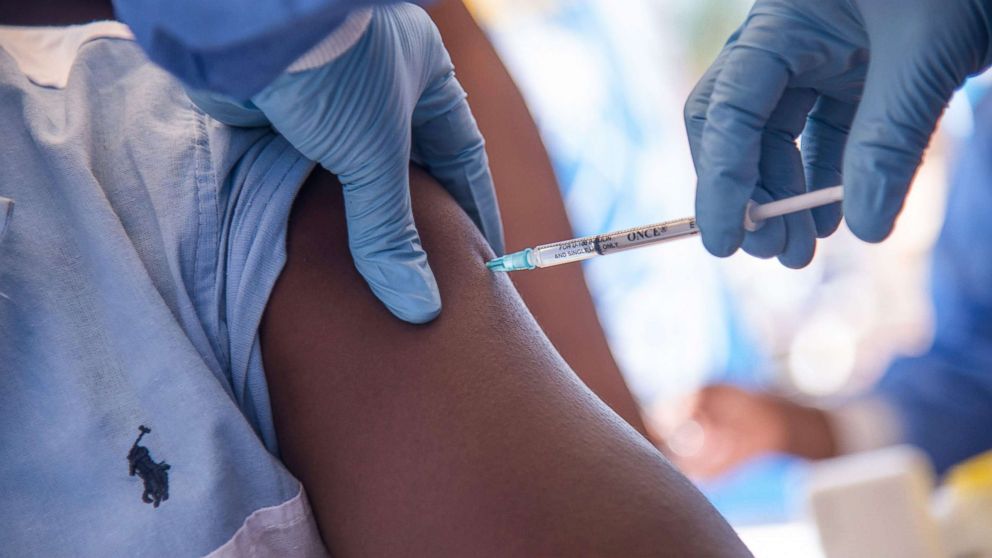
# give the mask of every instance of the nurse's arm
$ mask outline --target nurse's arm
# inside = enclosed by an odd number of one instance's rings
[[[437,321],[420,327],[395,320],[372,294],[354,268],[348,249],[341,195],[336,179],[317,169],[299,197],[289,226],[288,262],[269,303],[262,326],[262,345],[276,426],[284,462],[305,485],[324,540],[334,556],[744,556],[749,555],[730,528],[697,491],[642,438],[582,385],[544,336],[505,275],[492,274],[481,264],[492,256],[482,236],[453,200],[422,172],[413,172],[411,183],[416,221],[444,300],[444,310]]]

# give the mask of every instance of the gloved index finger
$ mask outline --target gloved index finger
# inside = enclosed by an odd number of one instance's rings
[[[397,157],[383,162],[388,167],[375,180],[350,182],[347,175],[341,175],[350,247],[356,266],[374,293],[394,315],[407,322],[424,323],[434,319],[440,313],[441,303],[439,291],[415,226],[410,198],[408,160],[404,157]]]
[[[856,104],[846,102],[822,95],[810,113],[802,138],[802,150],[807,186],[810,191],[822,188],[834,186],[842,183],[843,157],[851,124],[857,109]],[[822,238],[832,234],[840,224],[842,218],[841,203],[836,203],[811,210],[816,225],[817,235]]]
[[[759,166],[762,136],[765,125],[778,104],[790,77],[786,61],[773,52],[751,46],[739,41],[732,46],[714,84],[702,137],[696,204],[696,215],[706,249],[718,256],[729,256],[739,247],[744,238],[743,219],[745,208],[759,179]],[[749,33],[745,28],[742,38]]]

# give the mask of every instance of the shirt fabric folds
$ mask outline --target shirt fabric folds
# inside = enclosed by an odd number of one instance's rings
[[[255,556],[322,556],[324,552],[299,483],[280,463],[259,349],[258,327],[269,293],[285,262],[285,228],[294,197],[313,165],[269,128],[229,128],[204,115],[189,100],[180,83],[150,62],[122,25],[102,23],[78,28],[41,30],[28,40],[11,28],[0,28],[0,120],[5,123],[0,159],[0,275],[0,556],[171,556],[234,555],[249,542]],[[83,30],[75,49],[45,49],[45,41],[65,45],[58,37]],[[34,40],[33,60],[18,56],[18,41]],[[43,75],[60,63],[66,72],[62,76]]]

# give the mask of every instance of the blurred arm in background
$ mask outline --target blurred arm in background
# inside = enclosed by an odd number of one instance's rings
[[[935,311],[935,340],[924,355],[895,359],[877,385],[867,395],[826,411],[773,395],[751,392],[728,385],[708,386],[690,398],[680,412],[672,435],[702,436],[700,442],[676,459],[687,473],[705,478],[717,475],[765,452],[782,452],[815,459],[897,443],[909,443],[926,451],[938,472],[992,447],[992,244],[992,117],[992,98],[987,95],[976,107],[974,133],[962,147],[952,173],[945,222],[932,256],[931,298]]]

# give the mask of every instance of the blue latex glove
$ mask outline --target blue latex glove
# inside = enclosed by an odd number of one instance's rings
[[[760,231],[745,234],[741,224],[748,199],[764,202],[843,183],[845,187],[844,214],[853,233],[865,241],[879,242],[889,235],[932,132],[952,94],[965,78],[989,65],[990,7],[989,0],[757,0],[744,24],[734,34],[688,99],[684,113],[697,176],[696,212],[704,244],[713,255],[728,256],[741,246],[749,253],[762,257],[776,256],[788,267],[802,267],[812,259],[816,236],[825,237],[838,227],[842,214],[838,204],[770,220]],[[794,142],[801,133],[802,154]]]
[[[138,42],[152,60],[178,78],[189,88],[223,94],[240,101],[247,99],[267,86],[295,60],[325,37],[342,22],[350,11],[369,5],[390,3],[392,0],[113,0],[116,16],[131,28]]]
[[[227,102],[206,94],[190,94],[196,103],[218,119],[235,125],[258,125],[268,121],[302,153],[338,176],[343,186],[350,246],[356,266],[378,298],[399,318],[414,323],[428,322],[440,313],[441,297],[414,224],[409,193],[409,165],[412,158],[427,168],[470,216],[498,255],[503,252],[502,228],[483,141],[435,25],[421,8],[408,4],[375,8],[371,22],[362,38],[342,56],[323,66],[302,72],[284,74],[248,103]]]

